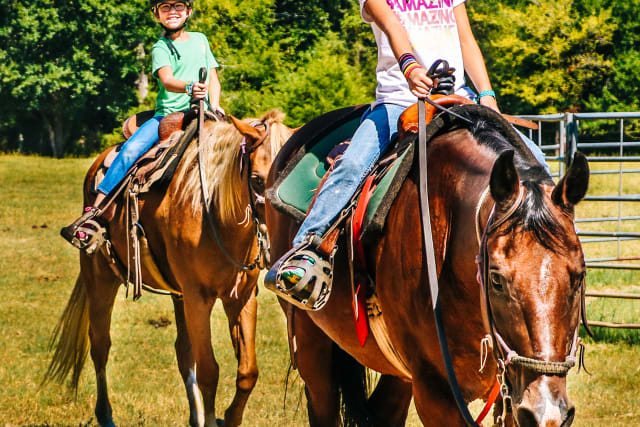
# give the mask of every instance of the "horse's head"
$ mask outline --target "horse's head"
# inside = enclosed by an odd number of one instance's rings
[[[566,373],[575,362],[575,356],[585,273],[584,255],[574,227],[574,206],[585,196],[588,185],[589,171],[586,157],[577,153],[567,173],[556,186],[527,181],[521,182],[513,160],[513,151],[507,151],[499,155],[493,167],[490,179],[490,193],[496,204],[486,231],[486,245],[484,271],[484,301],[485,317],[493,334],[495,355],[506,365],[506,380],[510,387],[514,417],[519,426],[567,426],[572,423],[575,411],[566,394]]]
[[[283,125],[284,113],[277,110],[272,110],[259,119],[240,120],[231,116],[232,123],[243,136],[241,147],[241,152],[243,167],[249,170],[241,171],[250,175],[249,185],[256,197],[257,204],[262,212],[264,200],[265,183],[272,163],[277,153],[295,130]]]

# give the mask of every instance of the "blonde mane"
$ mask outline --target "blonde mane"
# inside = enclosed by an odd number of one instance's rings
[[[245,177],[240,175],[240,167],[241,145],[243,136],[232,123],[224,122],[208,122],[206,128],[206,134],[203,140],[204,161],[206,166],[206,178],[212,209],[223,224],[233,221],[237,223],[241,222],[245,215],[246,203],[247,184],[242,182]],[[172,196],[180,205],[190,205],[194,213],[201,209],[202,200],[198,160],[198,145],[194,139],[185,152],[176,174],[177,183]],[[242,120],[248,123],[259,121],[266,123],[268,127],[268,134],[263,144],[268,148],[272,161],[282,146],[292,134],[293,130],[282,124],[285,114],[278,110],[272,110],[264,115],[259,119],[248,119]]]

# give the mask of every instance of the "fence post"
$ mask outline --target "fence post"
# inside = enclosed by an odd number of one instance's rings
[[[578,138],[578,125],[573,113],[566,113],[566,122],[567,144],[565,160],[565,164],[567,168],[569,167],[577,150]]]

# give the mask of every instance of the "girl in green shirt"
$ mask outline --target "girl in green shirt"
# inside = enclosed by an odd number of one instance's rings
[[[184,31],[186,24],[192,13],[192,0],[151,0],[150,5],[155,18],[164,29],[164,34],[152,47],[152,72],[159,82],[159,89],[154,117],[141,125],[139,129],[124,143],[98,188],[98,194],[92,206],[85,207],[84,214],[70,225],[61,229],[61,235],[75,246],[82,250],[90,240],[90,236],[84,231],[79,230],[85,223],[101,214],[99,207],[112,190],[119,184],[136,161],[159,140],[158,132],[159,124],[163,117],[171,113],[188,109],[192,98],[197,99],[205,99],[208,95],[210,108],[215,112],[225,114],[220,105],[221,88],[216,69],[218,65],[212,53],[206,36],[201,33]],[[198,83],[199,70],[202,66],[208,70],[208,82]]]

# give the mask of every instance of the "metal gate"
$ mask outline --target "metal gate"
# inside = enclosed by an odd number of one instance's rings
[[[618,168],[591,170],[592,176],[599,175],[617,176],[617,190],[612,194],[596,194],[590,189],[584,201],[593,201],[612,202],[617,208],[613,214],[593,216],[576,220],[576,226],[581,242],[585,248],[590,244],[608,242],[615,246],[613,253],[606,256],[593,257],[585,260],[588,268],[629,270],[640,270],[640,249],[631,255],[623,253],[624,245],[640,240],[640,215],[632,214],[640,211],[636,204],[640,199],[640,194],[625,192],[624,177],[630,174],[640,174],[640,141],[625,139],[625,125],[632,124],[637,126],[640,122],[631,122],[640,118],[640,112],[623,112],[619,113],[572,113],[541,115],[528,115],[518,116],[538,123],[538,131],[528,130],[529,136],[542,150],[549,165],[558,164],[558,172],[553,175],[557,177],[564,175],[568,162],[576,151],[585,151],[595,154],[586,156],[590,163],[618,163]],[[602,121],[613,129],[617,128],[617,139],[600,141],[583,134],[584,141],[579,140],[579,128],[582,122],[586,127],[596,121]],[[603,292],[586,291],[589,297],[640,299],[640,293]],[[583,225],[597,223],[615,224],[614,230],[604,231],[584,231],[579,228]],[[640,324],[622,324],[618,323],[589,321],[589,325],[617,328],[640,329]],[[631,213],[623,211],[623,207],[631,203],[634,207]],[[639,188],[631,188],[632,192],[637,192]],[[614,132],[608,132],[606,136],[611,136]],[[597,152],[602,152],[608,154],[604,156]]]

